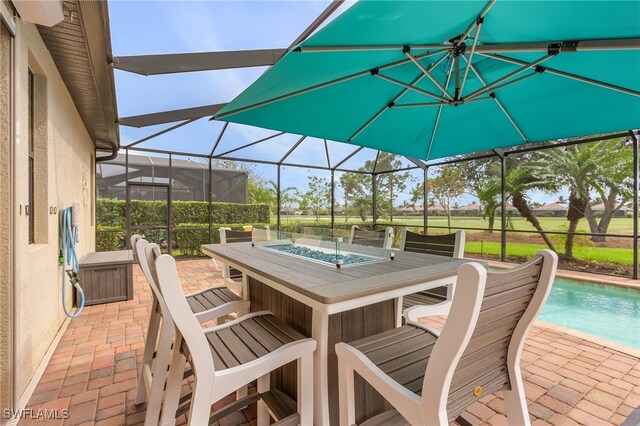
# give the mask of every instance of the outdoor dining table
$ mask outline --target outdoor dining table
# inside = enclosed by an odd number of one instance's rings
[[[321,426],[339,423],[337,357],[334,350],[335,343],[352,341],[395,328],[400,318],[396,303],[398,297],[453,282],[459,267],[465,260],[425,254],[397,251],[383,249],[343,244],[341,250],[379,257],[377,262],[338,268],[334,265],[316,262],[261,248],[257,243],[246,242],[231,244],[208,244],[201,247],[204,253],[243,272],[243,292],[251,302],[251,312],[267,310],[305,336],[312,336],[318,344],[314,357],[314,423]],[[386,403],[378,393],[363,381],[356,380],[356,421],[384,411]],[[271,376],[271,385],[296,398],[296,366],[291,364]],[[328,248],[333,243],[323,242]]]

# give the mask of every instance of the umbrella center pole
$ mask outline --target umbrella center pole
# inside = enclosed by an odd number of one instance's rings
[[[467,46],[463,39],[459,39],[454,42],[454,46],[452,52],[454,59],[454,80],[455,86],[454,99],[450,103],[451,105],[456,106],[460,105],[463,102],[461,98],[461,85],[460,62],[460,56],[464,55]]]

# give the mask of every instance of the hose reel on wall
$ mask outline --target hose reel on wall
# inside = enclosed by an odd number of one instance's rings
[[[76,245],[79,241],[79,205],[76,200],[71,207],[61,209],[59,213],[59,264],[61,268],[62,303],[63,309],[66,315],[71,318],[75,318],[80,315],[84,307],[85,301],[85,295],[79,283],[78,275],[79,265],[76,250]],[[71,314],[67,308],[66,303],[66,276],[74,287],[80,296],[80,303],[75,313]]]

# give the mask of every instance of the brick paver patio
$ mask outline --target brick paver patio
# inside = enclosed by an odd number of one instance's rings
[[[140,270],[136,267],[134,272],[135,298],[131,301],[87,307],[81,315],[69,324],[28,404],[28,409],[69,409],[69,419],[53,422],[49,420],[45,424],[76,425],[132,425],[144,423],[145,405],[136,406],[134,402],[138,364],[141,360],[151,300],[151,293]],[[530,334],[524,349],[522,364],[527,398],[534,425],[620,425],[640,403],[640,359],[566,333],[551,330],[537,324]],[[178,266],[185,292],[195,291],[203,287],[222,283],[222,278],[208,259],[178,261]],[[479,424],[500,425],[506,424],[504,401],[498,393],[486,396],[469,408],[465,417]],[[221,425],[255,424],[255,409],[249,409],[229,416],[220,421]],[[19,425],[45,422],[25,419]],[[432,324],[443,324],[443,318],[435,318]],[[178,422],[185,423],[184,415]]]

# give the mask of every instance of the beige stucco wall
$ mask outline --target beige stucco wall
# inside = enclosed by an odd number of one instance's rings
[[[11,367],[12,363],[10,348],[11,348],[12,315],[11,304],[12,297],[11,274],[12,257],[11,244],[11,222],[10,218],[11,202],[11,117],[10,109],[11,89],[11,37],[4,24],[0,22],[0,411],[9,408],[12,402],[12,391],[11,384],[13,371]]]
[[[60,209],[71,206],[76,199],[80,206],[80,241],[77,249],[80,258],[95,247],[95,232],[91,219],[93,198],[93,166],[94,146],[50,55],[34,25],[18,22],[15,46],[15,83],[16,87],[15,110],[16,119],[15,164],[15,199],[13,209],[16,245],[15,249],[16,331],[15,335],[16,367],[17,373],[16,382],[17,394],[21,396],[65,318],[61,303],[61,287],[58,263],[58,214],[49,214],[49,206]],[[24,213],[24,205],[28,203],[28,96],[28,70],[29,66],[37,74],[45,75],[47,82],[47,165],[38,170],[47,175],[46,228],[44,243],[28,244],[28,220]],[[71,306],[71,287],[67,280],[67,306]]]

